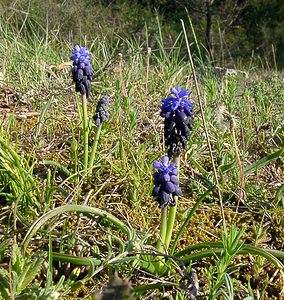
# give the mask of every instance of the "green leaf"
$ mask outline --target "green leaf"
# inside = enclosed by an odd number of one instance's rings
[[[39,228],[52,218],[64,213],[71,212],[79,212],[87,214],[93,214],[105,218],[103,219],[110,222],[115,225],[123,232],[127,235],[130,241],[134,236],[133,230],[132,230],[124,223],[114,216],[107,212],[103,210],[97,208],[80,205],[67,205],[58,207],[48,212],[43,215],[36,221],[31,225],[29,230],[24,238],[21,249],[24,254],[30,241],[34,235],[39,229]]]
[[[224,290],[223,293],[224,299],[231,300],[235,299],[234,298],[234,290],[233,283],[229,275],[230,274],[224,273],[224,278],[225,284],[227,288],[228,292],[228,295]]]
[[[198,260],[202,258],[214,256],[220,256],[224,248],[222,247],[222,243],[218,242],[209,242],[207,243],[201,243],[188,248],[176,254],[176,256],[182,256],[188,252],[199,249],[208,248],[206,249],[186,256],[182,259],[184,263],[189,263],[189,262]],[[264,257],[278,268],[283,269],[284,267],[282,263],[279,259],[284,259],[284,252],[282,251],[270,249],[264,249],[248,244],[242,244],[238,250],[238,255],[243,254],[250,254]]]
[[[20,292],[24,290],[35,278],[37,274],[40,270],[43,262],[44,261],[44,257],[37,257],[33,259],[33,260],[29,265],[25,264],[25,267],[22,273],[19,275],[17,288],[17,292]]]
[[[209,188],[204,194],[201,195],[194,205],[190,210],[187,216],[178,232],[176,237],[173,243],[171,251],[171,255],[173,255],[174,252],[178,241],[182,235],[184,231],[191,219],[193,215],[198,208],[199,206],[206,197],[214,188],[214,187]]]
[[[208,171],[204,169],[202,165],[194,159],[193,158],[193,157],[188,158],[190,159],[191,164],[199,170],[202,174],[204,176],[207,178],[209,177],[209,175]]]
[[[222,174],[224,174],[228,172],[235,167],[236,163],[235,159],[234,161],[228,164],[221,165],[219,168]]]
[[[198,250],[212,248],[220,248],[224,245],[223,244],[222,242],[204,242],[202,243],[196,244],[189,247],[177,253],[175,253],[175,256],[179,258],[193,251]]]
[[[8,271],[4,269],[0,269],[0,299],[10,299],[10,293],[9,276]]]
[[[259,169],[263,167],[270,162],[277,159],[282,156],[284,152],[284,148],[275,152],[264,157],[248,166],[245,167],[244,171],[245,175],[249,175],[250,173],[254,172]]]
[[[69,275],[67,280],[65,282],[65,286],[69,286],[71,287],[77,280],[80,274],[81,270],[81,268],[79,267],[75,267],[72,271],[70,275]]]
[[[24,268],[25,264],[25,260],[26,260],[22,254],[21,253],[19,248],[17,244],[13,244],[12,249],[12,269],[17,275],[21,274],[21,273]]]
[[[97,266],[101,265],[102,261],[98,259],[89,258],[85,257],[80,257],[67,254],[65,254],[53,252],[52,255],[52,259],[56,261],[67,262],[67,263],[70,262],[71,264],[85,266]]]
[[[1,264],[4,254],[5,251],[9,245],[11,241],[11,239],[6,238],[8,239],[4,240],[1,244],[0,242],[0,262]]]
[[[64,173],[67,176],[73,175],[71,173],[66,167],[59,163],[51,160],[44,160],[44,165],[48,166],[52,166]]]
[[[284,208],[284,184],[282,184],[277,191],[275,197],[275,201],[277,205],[281,204],[282,208]]]
[[[248,245],[244,244],[241,251],[242,253],[247,254],[257,255],[261,256],[265,258],[273,264],[278,268],[283,270],[284,266],[280,260],[277,258],[283,259],[284,257],[284,252],[282,251],[273,250],[269,249],[264,249],[257,247],[253,245]]]

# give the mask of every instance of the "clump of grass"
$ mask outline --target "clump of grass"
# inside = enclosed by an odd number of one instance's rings
[[[0,161],[1,175],[1,193],[4,198],[10,205],[13,203],[17,206],[19,205],[23,208],[30,208],[39,209],[41,208],[40,199],[41,193],[39,184],[38,179],[34,177],[33,170],[34,169],[33,152],[30,153],[30,157],[27,159],[21,156],[7,138],[4,138],[3,131],[0,134],[0,153],[1,157]]]

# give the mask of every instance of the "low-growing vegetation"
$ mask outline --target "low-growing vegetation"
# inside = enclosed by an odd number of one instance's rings
[[[157,48],[151,49],[147,34],[145,41],[115,36],[113,44],[99,37],[77,41],[44,28],[39,31],[26,19],[20,28],[11,24],[5,14],[5,22],[1,22],[0,39],[1,66],[0,75],[1,118],[0,137],[0,299],[252,299],[282,299],[284,295],[284,220],[284,80],[282,72],[251,67],[244,69],[229,69],[224,66],[212,67],[207,56],[200,52],[201,47],[191,23],[181,21],[183,29],[169,47],[164,45],[164,34],[158,19],[153,43]]]

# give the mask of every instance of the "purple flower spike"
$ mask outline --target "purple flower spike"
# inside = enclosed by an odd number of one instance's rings
[[[153,196],[156,197],[156,201],[159,203],[159,208],[163,208],[169,205],[174,206],[175,204],[174,196],[181,196],[181,190],[179,186],[179,182],[177,176],[178,172],[176,163],[169,163],[169,156],[162,156],[161,162],[157,161],[154,161],[153,166],[158,170],[153,174],[154,180],[154,184],[155,186],[152,193]]]
[[[88,99],[90,95],[91,82],[92,78],[92,72],[93,74],[91,63],[90,65],[90,60],[89,51],[87,51],[85,47],[80,47],[79,45],[75,45],[75,46],[72,52],[73,55],[70,58],[73,62],[72,74],[75,85],[76,92],[80,92],[82,95],[86,95]]]
[[[105,96],[98,101],[95,114],[93,118],[96,126],[100,126],[101,124],[107,120],[110,114],[109,114],[107,106],[108,106],[108,101],[109,97],[107,96]]]
[[[168,148],[168,154],[169,158],[178,155],[186,146],[186,144],[190,137],[190,133],[193,128],[193,103],[188,100],[188,98],[190,95],[190,91],[186,89],[183,89],[179,86],[170,88],[171,96],[162,100],[161,112],[161,116],[165,118],[164,129],[165,143]]]

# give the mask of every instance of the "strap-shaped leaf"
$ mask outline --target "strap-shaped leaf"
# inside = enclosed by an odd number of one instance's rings
[[[172,256],[174,252],[177,244],[184,231],[191,219],[193,215],[198,208],[199,206],[206,197],[214,188],[213,186],[212,188],[208,189],[205,193],[201,195],[194,205],[190,210],[184,222],[179,230],[175,239],[173,243],[171,251],[171,254]]]
[[[40,270],[42,266],[43,260],[44,262],[44,257],[37,257],[33,259],[33,260],[30,264],[26,265],[22,273],[19,275],[17,288],[17,292],[21,292],[22,291],[33,281],[37,274]]]
[[[264,157],[248,166],[246,166],[244,171],[245,175],[248,175],[253,172],[263,167],[270,162],[277,159],[282,156],[284,152],[284,148],[281,149],[275,152]]]
[[[26,253],[25,252],[30,241],[42,225],[43,225],[52,218],[64,213],[72,212],[76,212],[88,214],[93,214],[103,218],[108,221],[112,223],[116,226],[123,232],[127,235],[129,240],[133,240],[133,231],[125,224],[117,218],[109,213],[103,210],[97,208],[80,205],[66,205],[61,207],[58,207],[46,213],[33,223],[24,238],[21,249],[22,253]]]
[[[221,242],[209,242],[207,243],[201,243],[188,248],[176,254],[176,256],[180,257],[195,250],[204,249],[198,252],[188,255],[184,256],[182,259],[185,264],[191,261],[195,261],[205,257],[218,256],[224,251],[224,247],[223,247]],[[284,265],[282,263],[279,259],[284,259],[284,252],[279,250],[267,249],[260,248],[253,245],[247,244],[242,244],[238,251],[237,251],[236,255],[248,254],[261,256],[265,258],[273,264],[278,268],[282,270],[284,269]]]

